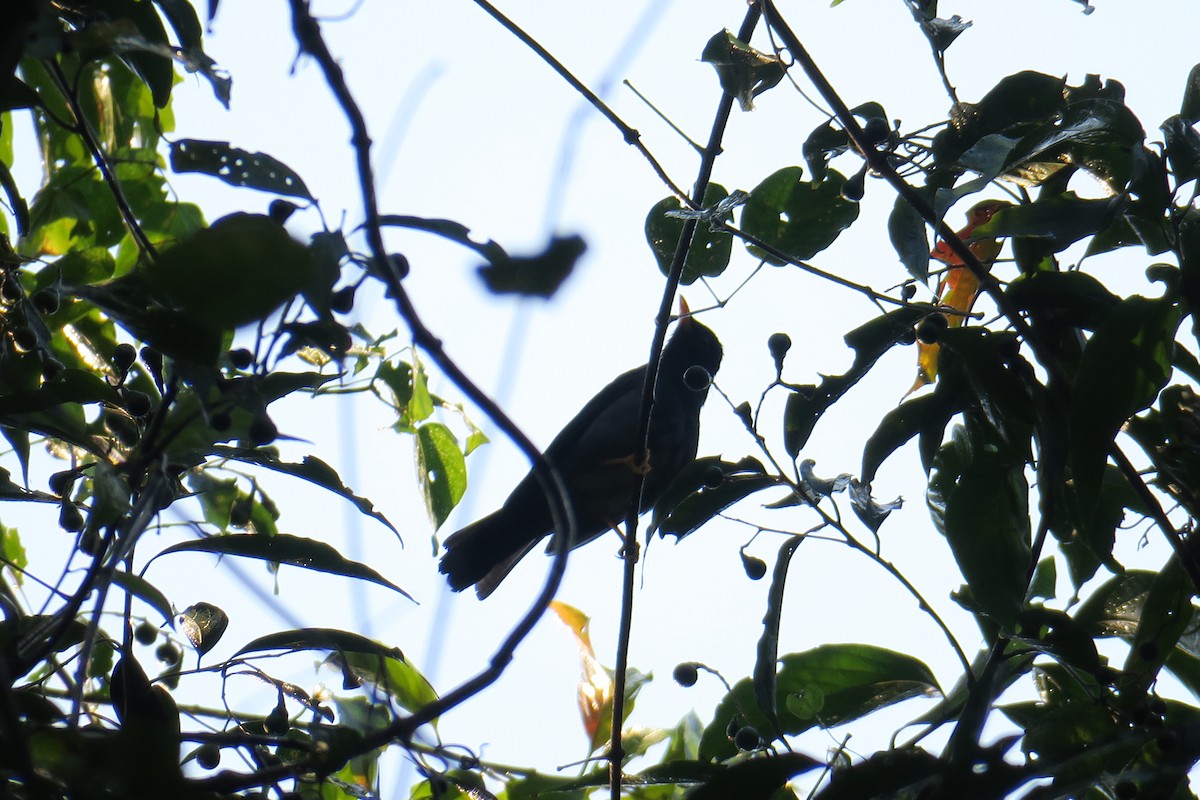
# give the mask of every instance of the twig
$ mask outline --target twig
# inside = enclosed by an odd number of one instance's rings
[[[485,0],[473,0],[477,5],[517,38],[544,61],[620,131],[625,142],[637,149],[648,162],[655,173],[676,197],[694,207],[699,207],[702,197],[694,203],[687,194],[671,180],[664,169],[641,141],[640,134],[636,129],[626,123],[600,98],[575,76],[543,46],[505,15]]]
[[[611,744],[609,753],[610,767],[610,795],[613,800],[619,800],[621,794],[622,764],[625,755],[622,740],[625,694],[638,556],[637,527],[645,475],[637,477],[625,526],[623,551],[624,565],[621,611],[616,654]],[[668,273],[658,314],[639,407],[638,430],[634,441],[643,442],[643,451],[648,445],[649,424],[659,360],[664,344],[675,296],[697,224],[695,217],[685,221]],[[693,189],[691,202],[699,206],[703,202],[735,98],[723,91]],[[744,41],[749,40],[761,16],[758,6],[751,4],[739,29],[738,37]]]
[[[547,463],[538,449],[486,393],[470,380],[445,351],[440,340],[423,324],[387,253],[383,240],[370,152],[371,142],[365,120],[346,82],[342,70],[324,40],[319,25],[309,9],[307,0],[289,0],[294,33],[300,46],[317,62],[331,91],[350,124],[365,218],[364,228],[374,262],[403,319],[409,327],[415,344],[424,350],[450,380],[495,423],[533,463],[533,471],[548,499],[556,530],[565,532],[564,541],[574,541],[576,528],[574,512],[561,476]],[[498,648],[486,669],[432,703],[370,735],[333,759],[364,753],[395,739],[409,741],[417,729],[478,693],[498,679],[512,659],[516,649],[539,620],[556,593],[566,566],[568,546],[556,551],[548,579],[532,605]],[[223,786],[231,790],[259,784],[263,771],[254,776],[238,776]]]
[[[77,130],[113,197],[123,221],[142,252],[151,259],[157,259],[157,251],[150,241],[129,204],[120,183],[111,169],[103,152],[80,105],[77,93],[71,86],[57,61],[49,60],[50,73],[69,106],[77,122]]]

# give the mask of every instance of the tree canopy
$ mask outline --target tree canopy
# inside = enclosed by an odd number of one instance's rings
[[[323,453],[276,424],[287,404],[372,398],[416,454],[415,482],[437,537],[466,495],[473,453],[502,437],[526,455],[568,540],[574,501],[528,435],[454,358],[411,288],[416,269],[395,234],[417,232],[469,253],[495,303],[554,296],[583,263],[587,240],[556,232],[531,254],[476,233],[472,220],[382,202],[369,122],[327,36],[329,23],[304,0],[287,2],[298,60],[319,74],[349,133],[342,147],[361,209],[325,208],[298,172],[273,155],[176,129],[174,100],[182,75],[195,75],[227,107],[235,80],[204,49],[220,4],[176,0],[14,1],[0,11],[0,427],[7,444],[0,479],[0,777],[12,797],[372,797],[401,756],[418,770],[411,797],[860,798],[879,797],[1194,798],[1187,776],[1200,757],[1200,659],[1194,599],[1200,589],[1200,399],[1194,302],[1200,305],[1200,67],[1161,79],[1178,93],[1178,112],[1161,121],[1139,117],[1118,77],[1013,71],[976,97],[959,96],[946,60],[971,24],[931,0],[904,0],[951,109],[946,119],[895,120],[888,97],[847,101],[805,47],[799,10],[764,0],[730,5],[728,25],[694,47],[716,77],[706,139],[684,139],[699,165],[686,176],[517,20],[482,0],[474,4],[587,104],[659,182],[658,195],[623,199],[645,208],[646,269],[662,273],[649,363],[656,366],[682,287],[708,288],[716,302],[690,309],[719,335],[736,329],[743,284],[779,286],[785,274],[871,303],[873,318],[847,326],[845,369],[826,375],[796,355],[808,349],[801,324],[764,342],[772,373],[765,382],[716,381],[711,406],[743,432],[739,451],[701,451],[640,520],[635,491],[621,528],[624,584],[596,604],[622,620],[615,654],[593,648],[586,613],[555,598],[571,553],[556,549],[532,608],[513,613],[494,655],[463,683],[445,685],[404,654],[409,643],[373,639],[355,619],[337,627],[287,626],[242,637],[238,610],[218,595],[180,608],[165,566],[189,553],[295,569],[420,601],[383,561],[289,530],[290,492],[317,491],[398,537],[400,525],[383,498],[363,496]],[[721,524],[737,529],[744,575],[769,587],[749,617],[759,638],[746,675],[722,675],[723,664],[680,662],[673,680],[724,684],[718,705],[653,728],[626,722],[650,682],[629,645],[633,620],[665,611],[637,604],[639,554],[661,539],[692,542]],[[570,776],[489,761],[480,741],[443,741],[438,720],[492,689],[535,624],[551,611],[574,634],[583,670],[578,697],[591,760]],[[903,652],[866,641],[798,645],[788,633],[790,572],[808,540],[843,549],[903,594],[932,636]],[[775,99],[814,107],[819,118],[765,176],[721,176],[730,122]],[[929,523],[958,572],[920,581],[894,562],[888,534],[902,504],[878,476],[915,449]],[[842,434],[857,470],[827,475],[808,444],[900,352],[915,380],[891,387],[896,404]],[[175,188],[189,172],[249,191],[244,209],[215,218]],[[821,260],[836,241],[886,234],[895,253],[871,272]],[[300,655],[341,679],[340,688],[304,689],[282,657]],[[889,747],[857,753],[846,737],[883,716],[896,723]],[[365,295],[387,304],[395,328],[373,332],[355,314]],[[957,677],[948,684],[926,663],[932,647],[954,652]],[[1124,566],[1120,545],[1141,537],[1156,568]],[[268,686],[271,704],[241,706],[229,685]],[[964,635],[937,610],[948,595],[978,628]],[[886,232],[861,212],[868,193],[889,198]],[[1117,256],[1138,264],[1144,279],[1115,278],[1102,267]],[[823,753],[804,734],[832,728],[840,744]],[[437,563],[420,544],[401,556],[433,573]],[[639,415],[649,420],[655,369],[649,369]]]

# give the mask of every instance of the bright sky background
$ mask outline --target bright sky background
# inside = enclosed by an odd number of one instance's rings
[[[534,441],[544,446],[585,401],[618,373],[646,360],[663,282],[642,234],[646,211],[667,192],[637,153],[551,70],[469,1],[321,3],[314,4],[373,132],[382,211],[454,219],[516,253],[537,251],[551,232],[583,234],[589,252],[552,302],[499,300],[482,289],[471,253],[418,234],[389,239],[413,265],[407,285],[421,314],[472,378],[501,402]],[[298,625],[347,627],[397,646],[444,691],[479,670],[541,585],[549,561],[530,555],[489,602],[445,592],[430,550],[431,527],[416,491],[412,440],[390,432],[384,408],[365,400],[300,402],[276,409],[280,430],[313,443],[284,443],[285,457],[314,453],[329,461],[401,529],[405,545],[334,497],[274,476],[263,483],[283,509],[281,531],[327,539],[413,593],[419,607],[385,591],[283,568],[274,607],[245,592],[226,564],[198,554],[157,561],[148,574],[180,608],[201,600],[223,606],[233,618],[224,642],[205,660],[220,659],[265,630]],[[1025,68],[1065,76],[1076,85],[1090,72],[1121,81],[1151,140],[1158,122],[1177,111],[1187,73],[1195,61],[1200,10],[1190,0],[1098,1],[1093,15],[1071,0],[944,1],[939,12],[975,21],[948,53],[948,69],[962,100],[976,100],[1002,77]],[[743,2],[626,0],[597,3],[512,0],[502,7],[633,125],[679,185],[691,187],[697,155],[619,81],[627,78],[694,140],[706,139],[720,92],[715,72],[698,58],[710,35],[741,24]],[[200,79],[184,80],[175,100],[177,136],[224,140],[280,158],[303,176],[331,226],[355,227],[361,215],[348,129],[310,61],[297,59],[285,3],[227,3],[221,5],[206,48],[234,80],[232,111],[223,110]],[[638,591],[631,665],[657,678],[641,695],[631,725],[670,728],[692,707],[706,722],[723,691],[711,677],[686,690],[669,679],[678,661],[701,660],[734,681],[751,671],[769,582],[746,579],[737,554],[754,529],[714,523],[680,545],[654,541]],[[844,371],[851,358],[840,336],[878,312],[862,297],[794,270],[768,267],[722,309],[701,317],[723,340],[727,357],[716,383],[734,402],[755,401],[774,374],[765,339],[782,330],[794,339],[784,378],[801,384]],[[949,107],[928,49],[903,2],[782,0],[780,9],[850,106],[875,99],[908,131],[945,119]],[[780,653],[838,641],[870,642],[925,659],[948,690],[959,667],[936,627],[885,573],[841,547],[808,540],[792,562]],[[579,661],[567,630],[550,618],[538,626],[498,685],[441,720],[442,735],[496,761],[552,769],[587,755],[575,703]],[[890,459],[874,482],[877,498],[907,500],[882,529],[884,551],[945,617],[970,655],[978,645],[978,628],[947,596],[960,582],[948,551],[929,523],[916,449],[910,445]],[[753,114],[734,113],[714,176],[729,189],[750,189],[777,168],[803,163],[801,144],[824,117],[785,83],[761,97]],[[913,381],[916,349],[897,348],[823,420],[802,457],[814,458],[820,475],[858,473],[863,441]],[[894,194],[882,182],[869,180],[860,221],[814,264],[884,291],[906,278],[883,228]],[[615,536],[575,552],[560,599],[592,616],[592,640],[603,663],[614,659],[620,578]],[[478,412],[469,412],[495,442],[469,459],[470,492],[443,534],[498,506],[528,465]],[[264,211],[271,197],[198,176],[171,178],[181,198],[201,204],[210,220],[233,210]],[[756,450],[720,395],[713,392],[704,411],[700,451],[735,460]],[[852,725],[851,749],[868,755],[928,701],[911,701],[885,714],[882,725]],[[1131,291],[1149,291],[1141,253],[1091,263],[1098,276]],[[1137,551],[1138,532],[1123,536],[1118,556],[1126,565],[1159,568],[1167,553],[1153,532],[1149,549]],[[377,334],[401,325],[389,304],[361,296],[357,317]],[[712,290],[724,300],[757,264],[735,243],[733,264]],[[751,506],[745,516],[798,532],[816,523],[811,511],[764,514]],[[780,455],[782,391],[765,405],[763,432]],[[271,704],[256,685],[233,683],[230,701]],[[291,678],[304,685],[341,683],[331,671],[315,677],[304,663]],[[749,551],[773,563],[780,536],[761,536]],[[683,291],[693,309],[715,305],[709,291],[697,283]],[[321,225],[313,210],[293,216],[292,230],[303,237]],[[835,737],[818,732],[804,738],[806,751],[820,758]],[[236,566],[269,593],[272,579],[251,561]],[[460,392],[435,375],[434,390],[455,401]],[[402,797],[394,774],[385,777],[384,796]],[[844,173],[858,168],[850,158],[835,163]],[[840,500],[854,532],[867,535]]]

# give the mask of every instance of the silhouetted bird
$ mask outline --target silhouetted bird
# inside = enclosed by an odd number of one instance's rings
[[[624,520],[629,509],[637,473],[647,468],[640,511],[649,510],[679,473],[696,458],[699,429],[699,413],[722,358],[722,345],[711,330],[690,317],[684,317],[662,351],[648,433],[648,466],[642,456],[642,443],[636,440],[639,407],[647,366],[632,369],[615,379],[581,409],[544,451],[545,458],[562,476],[574,503],[577,534],[573,548],[595,539]],[[542,487],[532,471],[521,480],[500,509],[445,538],[440,568],[455,592],[474,584],[480,600],[488,596],[527,552],[554,530],[550,507]]]

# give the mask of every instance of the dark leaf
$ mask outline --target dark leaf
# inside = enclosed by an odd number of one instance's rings
[[[687,800],[724,800],[735,797],[741,800],[770,800],[793,776],[824,766],[823,763],[801,753],[790,752],[742,762],[724,769],[687,794]]]
[[[930,245],[926,231],[926,220],[902,197],[897,197],[888,221],[888,231],[891,242],[907,272],[922,283],[928,281],[928,270],[930,258]]]
[[[1086,273],[1078,271],[1061,272],[1053,271],[1040,271],[1019,276],[1006,287],[1005,294],[1019,310],[1047,316],[1071,326],[1094,331],[1120,300],[1094,277]]]
[[[182,552],[198,552],[247,557],[363,580],[387,587],[411,599],[409,594],[366,565],[346,559],[336,549],[324,542],[286,534],[267,536],[248,534],[235,534],[182,542],[168,547],[156,555],[155,559],[168,554]]]
[[[1083,351],[1072,392],[1070,415],[1070,449],[1068,458],[1081,508],[1094,508],[1108,455],[1117,432],[1130,417],[1151,404],[1170,377],[1174,334],[1180,320],[1179,310],[1168,300],[1152,300],[1132,295],[1119,303],[1092,336]]]
[[[385,215],[380,218],[380,225],[384,227],[398,227],[422,231],[436,235],[461,245],[476,252],[492,263],[503,263],[510,258],[500,245],[491,240],[482,243],[476,242],[470,238],[470,229],[460,223],[447,219],[427,218],[405,215]]]
[[[879,467],[892,453],[919,433],[928,419],[930,409],[940,403],[941,399],[934,394],[925,394],[903,402],[884,416],[879,425],[864,446],[861,479],[863,483],[868,485],[872,482]]]
[[[647,536],[651,537],[656,530],[662,537],[672,535],[680,539],[694,532],[716,515],[733,504],[763,489],[779,485],[775,477],[767,474],[761,463],[749,457],[737,463],[725,462],[715,457],[698,460],[681,472],[656,505]],[[712,481],[712,470],[720,470],[720,481]]]
[[[688,250],[680,280],[683,285],[689,285],[701,277],[714,277],[722,274],[730,260],[733,239],[731,235],[719,230],[713,230],[711,225],[700,220],[695,226]],[[645,235],[661,272],[668,274],[687,221],[670,213],[684,209],[678,198],[671,196],[657,202],[646,216]],[[705,209],[713,209],[730,195],[721,184],[710,183],[706,189],[703,205]],[[726,222],[732,219],[732,211],[727,211],[716,218]]]
[[[201,602],[188,607],[179,616],[178,621],[185,635],[199,654],[203,655],[209,652],[219,642],[228,626],[229,618],[223,610],[209,603]]]
[[[786,450],[793,459],[801,452],[817,422],[827,409],[865,376],[878,359],[894,345],[910,334],[914,323],[928,313],[916,307],[903,307],[878,317],[847,333],[844,338],[847,344],[856,351],[854,362],[844,375],[824,377],[820,385],[804,391],[795,390],[788,396],[784,414],[784,438]]]
[[[398,648],[388,647],[355,633],[333,629],[317,628],[305,628],[275,632],[259,637],[241,647],[233,656],[236,657],[251,653],[273,650],[284,650],[288,651],[311,650],[340,651],[350,653],[357,653],[403,660],[404,656]]]
[[[737,99],[743,111],[754,110],[753,98],[781,82],[786,70],[779,57],[755,50],[725,29],[709,39],[702,53],[702,60],[713,65],[718,74],[720,84],[725,91]]]
[[[233,146],[228,142],[191,139],[182,139],[171,143],[171,169],[178,173],[199,172],[213,176],[231,185],[311,200],[312,196],[300,176],[284,164],[266,153],[253,153]]]
[[[281,461],[276,454],[268,450],[225,447],[216,447],[213,453],[217,455],[264,467],[280,473],[303,479],[342,497],[349,501],[363,514],[376,519],[399,537],[399,532],[382,513],[376,510],[372,502],[366,498],[357,495],[343,483],[338,473],[329,464],[314,456],[305,456],[300,463]]]
[[[1200,135],[1190,122],[1179,116],[1173,116],[1164,121],[1160,127],[1164,134],[1165,150],[1177,187],[1200,176]]]
[[[771,723],[769,730],[772,738],[781,734],[775,707],[776,699],[776,677],[780,623],[782,614],[785,584],[790,561],[796,549],[804,541],[804,536],[791,536],[781,545],[774,570],[767,603],[767,609],[763,619],[763,632],[757,644],[757,656],[753,674],[754,692],[758,709]]]
[[[849,139],[844,129],[835,127],[831,122],[825,122],[813,130],[802,146],[805,162],[815,181],[824,180],[828,172],[829,159],[849,150]]]
[[[858,218],[859,204],[843,197],[842,188],[847,178],[831,169],[821,182],[803,181],[801,167],[786,167],[765,178],[751,193],[742,213],[740,222],[743,231],[796,259],[808,259],[827,248],[848,227]],[[747,245],[752,254],[776,265],[785,263],[765,253],[753,245]]]
[[[1059,252],[1072,244],[1101,230],[1108,226],[1117,210],[1117,204],[1112,200],[1080,199],[1071,192],[1051,197],[1040,199],[1033,203],[1010,207],[998,213],[975,229],[974,234],[978,237],[1038,237],[1044,239],[1054,252]]]
[[[171,604],[160,590],[141,577],[131,573],[116,570],[112,575],[113,583],[147,603],[162,616],[164,621],[171,621],[174,617],[174,612]]]
[[[1200,63],[1193,67],[1189,73],[1181,103],[1180,116],[1193,125],[1200,121]]]
[[[526,257],[504,256],[478,268],[479,274],[490,291],[497,294],[514,294],[547,298],[553,295],[573,270],[587,246],[579,235],[562,237],[555,235],[542,253]]]
[[[981,610],[1006,629],[1013,627],[1025,597],[1027,577],[1031,564],[1030,523],[1028,512],[1028,487],[1024,473],[1025,463],[997,447],[983,424],[968,415],[966,425],[957,427],[951,440],[940,448],[930,477],[928,500],[936,524],[946,536],[957,563],[968,583],[975,602]]]
[[[894,500],[884,503],[877,502],[871,494],[871,485],[854,480],[850,484],[850,490],[849,494],[852,507],[858,517],[872,532],[877,533],[880,527],[892,511],[899,509],[903,504],[903,499],[898,497]]]

